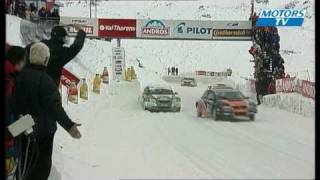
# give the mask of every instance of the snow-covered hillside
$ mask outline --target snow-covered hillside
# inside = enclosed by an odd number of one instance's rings
[[[133,63],[136,57],[143,58],[142,62],[149,68],[155,71],[165,72],[165,67],[170,66],[178,65],[182,72],[189,72],[198,69],[218,71],[231,67],[236,74],[248,77],[253,73],[253,65],[248,61],[252,58],[248,52],[252,42],[223,42],[213,41],[209,42],[193,41],[172,41],[150,40],[123,40],[122,45],[126,48],[128,59],[128,63]],[[97,17],[110,18],[136,18],[175,19],[198,20],[248,20],[250,13],[250,1],[244,0],[231,0],[219,1],[202,0],[198,1],[184,1],[186,2],[172,1],[168,2],[162,1],[103,1],[98,3],[97,10]],[[307,17],[302,28],[295,27],[291,28],[279,28],[280,38],[280,48],[281,54],[285,60],[285,65],[286,71],[293,75],[306,79],[309,71],[311,81],[314,81],[315,67],[315,51],[314,47],[315,37],[314,1],[306,0],[307,1],[287,0],[275,1],[271,0],[268,5],[256,3],[256,12],[263,8],[283,8],[288,4],[292,3],[297,8],[305,8],[307,11]],[[74,16],[89,17],[89,5],[83,1],[61,1],[65,6],[60,11],[63,16]],[[94,7],[92,10],[94,15]]]

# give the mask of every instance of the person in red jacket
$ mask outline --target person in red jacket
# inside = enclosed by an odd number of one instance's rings
[[[17,46],[14,46],[10,47],[6,42],[6,47],[8,48],[6,53],[5,68],[5,127],[9,126],[12,123],[17,119],[14,115],[13,110],[14,109],[13,105],[13,101],[12,97],[15,86],[15,78],[19,71],[24,67],[25,61],[25,49],[21,47]],[[17,158],[16,153],[15,143],[14,139],[6,127],[5,134],[5,152],[6,160],[12,163],[10,164],[14,166],[15,166],[14,161],[15,158]],[[9,167],[8,164],[6,168],[7,172],[6,175],[9,176],[9,175],[14,173],[13,170],[13,166]]]

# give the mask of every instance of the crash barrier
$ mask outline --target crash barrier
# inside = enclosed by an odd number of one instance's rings
[[[272,94],[263,96],[262,103],[264,105],[270,107],[275,107],[286,111],[305,116],[313,118],[315,117],[315,103],[313,99],[304,97],[299,94],[293,93],[287,93],[283,94],[280,93],[276,94]]]
[[[307,80],[303,80],[293,77],[291,78],[287,78],[277,79],[276,82],[276,93],[297,93],[302,95],[305,97],[315,100],[315,82],[312,82]],[[248,82],[248,85],[251,92],[255,93],[255,81],[254,79],[250,79]]]
[[[59,89],[62,94],[62,89],[61,85],[64,85],[67,89],[67,102],[72,102],[70,103],[78,104],[78,96],[79,98],[84,100],[88,100],[88,85],[85,78],[80,79],[75,75],[66,69],[63,69],[62,72],[59,88]],[[100,83],[109,84],[109,74],[107,68],[108,67],[104,67],[103,72],[100,74],[96,74],[93,80],[92,87],[92,91],[96,94],[100,94],[101,85],[102,84]],[[136,77],[135,71],[133,67],[129,68],[125,71],[125,80],[130,81],[131,81],[137,78]]]
[[[222,77],[226,77],[232,75],[228,72],[220,72],[204,71],[196,71],[196,76],[209,76]]]
[[[295,92],[300,94],[304,96],[305,97],[310,98],[314,100],[315,98],[315,82],[313,82],[306,80],[302,80],[294,77],[292,78],[285,78],[276,80],[276,90],[277,94],[279,92],[290,93]]]

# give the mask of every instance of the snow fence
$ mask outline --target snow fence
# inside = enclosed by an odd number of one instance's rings
[[[278,94],[267,95],[263,97],[263,101],[262,104],[266,106],[277,108],[291,112],[305,116],[310,117],[315,117],[315,103],[313,99],[307,98],[297,93],[276,93]]]

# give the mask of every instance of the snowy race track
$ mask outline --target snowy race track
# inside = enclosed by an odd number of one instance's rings
[[[275,109],[260,106],[255,122],[247,121],[231,122],[197,118],[195,111],[194,103],[202,94],[206,86],[200,84],[197,88],[173,86],[182,98],[182,109],[180,113],[152,113],[142,110],[137,101],[140,88],[137,82],[122,82],[117,88],[117,94],[113,96],[107,95],[107,87],[103,87],[102,96],[91,95],[88,102],[77,105],[66,105],[67,112],[73,120],[82,123],[81,131],[83,136],[80,141],[74,140],[64,131],[60,128],[56,135],[53,157],[53,168],[50,180],[122,179],[165,178],[209,178],[240,178],[244,179],[253,178],[282,178],[286,179],[291,178],[314,178],[314,120]]]

